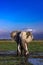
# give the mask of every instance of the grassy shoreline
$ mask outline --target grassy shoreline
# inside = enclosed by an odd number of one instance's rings
[[[24,57],[25,58],[21,57],[9,56],[0,56],[0,65],[34,65],[30,63],[25,61],[26,58]],[[32,42],[28,44],[28,48],[30,52],[43,52],[43,41],[32,41]],[[16,42],[8,41],[0,41],[0,51],[3,50],[1,51],[5,50],[4,51],[10,50],[14,50],[14,52],[17,48],[17,46]]]
[[[16,50],[17,49],[17,45],[16,42],[10,41],[0,41],[0,50]],[[28,47],[29,51],[34,51],[32,52],[37,51],[43,52],[43,41],[35,41],[37,40],[33,41],[32,42],[28,44]]]

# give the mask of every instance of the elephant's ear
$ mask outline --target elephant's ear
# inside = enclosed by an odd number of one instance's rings
[[[12,39],[13,32],[12,33],[11,31],[10,36]]]
[[[26,37],[27,35],[26,39],[27,38],[31,35],[31,32],[26,32]]]
[[[17,32],[15,31],[11,32],[10,35],[12,40],[16,40],[16,38]]]

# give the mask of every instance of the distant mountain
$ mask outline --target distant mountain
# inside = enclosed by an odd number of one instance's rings
[[[43,40],[43,33],[42,32],[40,33],[33,33],[34,39],[37,40]]]
[[[10,33],[8,32],[4,32],[0,33],[0,39],[10,39]]]
[[[10,34],[10,32],[1,32],[0,35],[0,39],[11,39]],[[33,35],[34,39],[37,40],[43,40],[43,32],[38,33],[34,32]]]

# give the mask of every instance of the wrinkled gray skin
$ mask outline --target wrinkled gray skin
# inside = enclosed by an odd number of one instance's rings
[[[11,38],[17,42],[17,55],[21,55],[22,54],[26,55],[29,54],[28,47],[27,47],[30,41],[31,42],[33,38],[33,37],[31,33],[32,32],[20,31],[15,31],[11,32]]]

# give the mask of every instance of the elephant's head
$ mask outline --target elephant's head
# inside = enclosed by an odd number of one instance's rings
[[[23,31],[22,31],[20,35],[21,39],[22,40],[23,40],[27,43],[32,41],[33,40],[33,36],[31,32]]]

